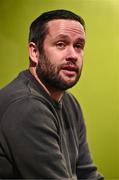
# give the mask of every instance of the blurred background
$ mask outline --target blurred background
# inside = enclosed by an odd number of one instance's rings
[[[82,107],[87,127],[88,139],[94,162],[98,167],[99,171],[105,176],[105,179],[119,179],[119,48],[119,0],[45,0],[1,0],[0,3],[0,89],[14,78],[22,70],[28,68],[29,63],[27,43],[28,39],[29,26],[32,21],[44,11],[56,9],[67,9],[81,15],[86,20],[86,35],[87,33],[85,52],[83,72],[80,80],[78,84],[70,90],[78,99]]]

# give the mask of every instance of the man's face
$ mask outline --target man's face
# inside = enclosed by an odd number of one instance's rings
[[[78,21],[70,20],[53,20],[49,22],[48,23],[48,33],[44,41],[43,47],[43,51],[44,52],[40,53],[39,61],[37,69],[37,74],[41,81],[51,87],[61,90],[65,90],[72,87],[78,81],[81,74],[81,72],[83,64],[83,59],[85,40],[85,32],[83,27]]]

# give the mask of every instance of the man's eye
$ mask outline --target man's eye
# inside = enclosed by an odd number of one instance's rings
[[[79,43],[75,45],[75,48],[80,49],[84,49],[84,45],[80,43]]]
[[[65,48],[65,43],[61,42],[58,42],[56,45],[56,47],[61,49]]]

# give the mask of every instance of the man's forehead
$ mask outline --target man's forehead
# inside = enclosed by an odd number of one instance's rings
[[[49,35],[50,34],[52,34],[53,32],[54,35],[59,34],[63,34],[63,33],[65,34],[70,33],[74,34],[81,35],[85,36],[85,32],[84,28],[80,23],[80,22],[74,20],[56,19],[58,20],[53,20],[48,22]]]
[[[48,27],[53,27],[51,26],[55,25],[63,27],[72,27],[70,26],[77,28],[77,29],[81,29],[84,30],[84,27],[83,26],[79,21],[67,19],[55,19],[48,22]]]

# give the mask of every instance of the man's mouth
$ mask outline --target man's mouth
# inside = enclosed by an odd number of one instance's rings
[[[62,69],[70,71],[73,71],[78,72],[78,67],[73,65],[64,65],[66,66],[62,67]]]
[[[76,75],[79,71],[79,68],[75,65],[63,65],[65,66],[61,67],[61,71],[62,69],[64,73],[68,76],[72,76]]]

